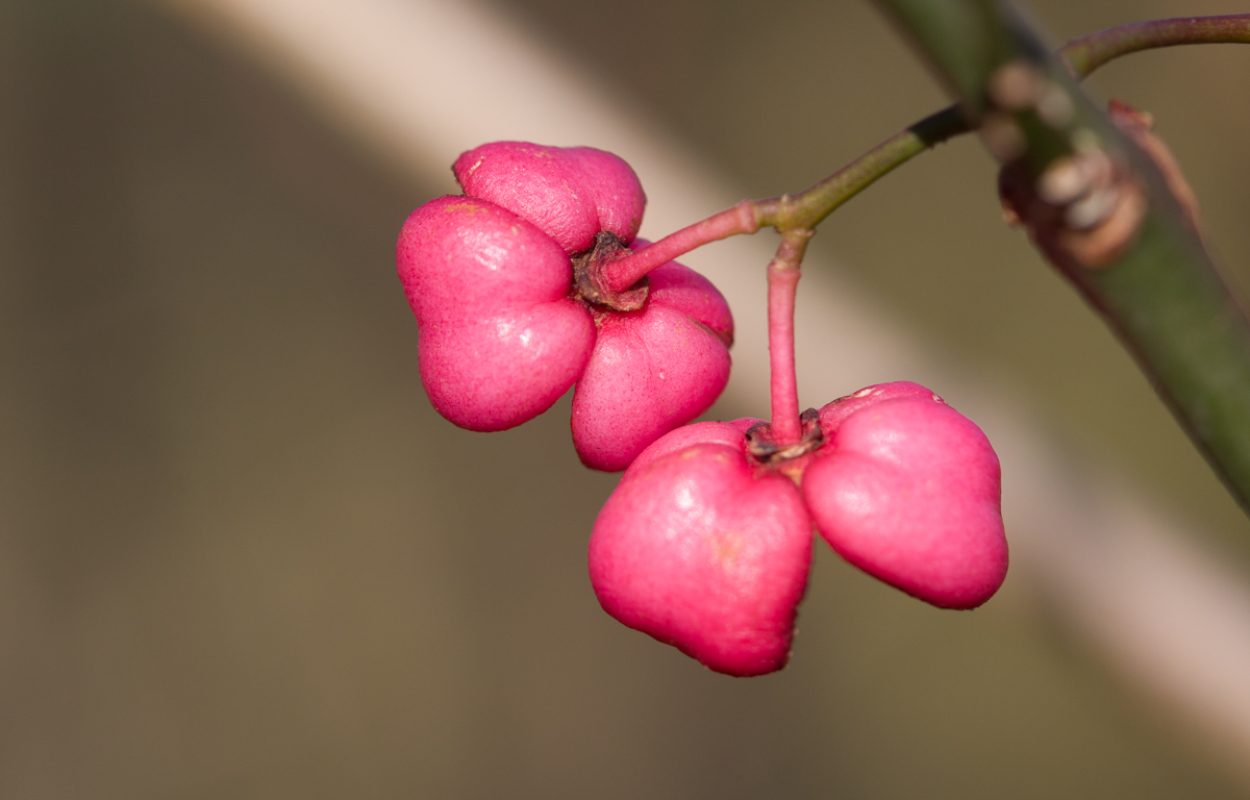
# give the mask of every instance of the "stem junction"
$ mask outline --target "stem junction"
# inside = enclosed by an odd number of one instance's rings
[[[655,268],[704,245],[739,234],[752,234],[765,227],[772,227],[784,235],[788,230],[813,229],[836,209],[899,166],[928,149],[973,129],[962,108],[953,105],[927,116],[881,142],[824,179],[798,194],[742,201],[732,207],[686,227],[603,267],[603,285],[611,292],[624,292]],[[1155,20],[1113,27],[1073,40],[1060,49],[1059,55],[1076,77],[1085,77],[1114,59],[1144,50],[1189,44],[1250,43],[1250,13],[1219,16]]]

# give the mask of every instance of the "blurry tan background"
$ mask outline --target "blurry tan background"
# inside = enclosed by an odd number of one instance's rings
[[[1250,676],[1235,639],[1203,626],[1222,612],[1236,631],[1250,578],[1250,528],[1101,324],[998,217],[991,165],[970,138],[925,155],[836,214],[815,239],[799,306],[803,401],[814,406],[868,383],[908,376],[931,384],[999,441],[1014,570],[1000,596],[976,614],[938,613],[875,583],[819,549],[791,667],[769,678],[741,682],[714,675],[602,614],[585,578],[585,537],[615,478],[580,469],[567,438],[567,401],[523,428],[490,436],[456,430],[429,409],[416,375],[414,326],[392,269],[393,236],[413,206],[453,188],[446,165],[479,141],[555,131],[553,143],[605,145],[633,162],[653,200],[643,233],[653,237],[741,198],[797,190],[943,101],[935,85],[870,4],[806,1],[761,8],[755,3],[464,2],[252,3],[256,9],[291,6],[291,36],[336,35],[384,66],[374,106],[399,110],[430,133],[404,141],[386,119],[356,110],[325,75],[351,76],[332,41],[309,44],[325,73],[291,56],[232,3],[36,0],[0,5],[0,349],[5,364],[0,426],[0,797],[874,798],[1229,797],[1250,794],[1250,738],[1237,723],[1242,694],[1193,699],[1213,678]],[[1250,49],[1228,46],[1145,54],[1108,67],[1089,86],[1152,111],[1199,192],[1213,247],[1243,290],[1249,283]],[[761,259],[773,243],[728,242],[687,259],[725,287],[739,319],[738,372],[713,417],[764,413]],[[1236,11],[1232,3],[1049,2],[1033,6],[1057,41],[1131,18]],[[1151,531],[1170,535],[1161,560],[1137,553],[1136,598],[1101,577]],[[516,53],[537,53],[573,84],[514,86]],[[1198,586],[1229,586],[1197,611],[1174,601],[1195,596],[1168,570],[1171,546]],[[422,75],[406,67],[437,46],[460,56]],[[499,91],[456,95],[458,85],[498,74]],[[415,79],[446,95],[437,105],[397,87]],[[412,23],[386,36],[368,22],[390,14]]]

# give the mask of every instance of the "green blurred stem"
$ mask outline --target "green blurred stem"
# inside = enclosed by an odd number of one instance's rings
[[[1222,16],[1178,18],[1148,21],[1109,28],[1071,41],[1061,49],[1061,54],[1076,75],[1085,76],[1112,60],[1121,56],[1150,49],[1190,44],[1250,43],[1250,14],[1236,14]]]
[[[1051,56],[1029,24],[1005,2],[966,0],[936,3],[926,0],[889,0],[886,4],[955,94],[970,125],[979,126],[985,120],[1015,132],[1019,147],[996,148],[1005,173],[1028,196],[1041,196],[1042,179],[1076,158],[1102,154],[1121,171],[1120,190],[1138,193],[1144,202],[1144,215],[1103,264],[1073,256],[1035,214],[1046,210],[1045,205],[1029,205],[1024,221],[1040,247],[1114,329],[1243,507],[1250,512],[1250,320],[1217,272],[1181,204],[1158,167],[1073,83],[1067,64]],[[1080,75],[1125,52],[1170,44],[1250,40],[1246,15],[1202,20],[1169,20],[1104,31],[1071,44],[1071,69]],[[1042,82],[1039,96],[1063,95],[1064,115],[1045,114],[1041,104],[1008,102],[1004,76],[1023,72]],[[1077,229],[1060,228],[1062,237]]]
[[[971,129],[963,110],[954,105],[928,116],[884,140],[825,179],[797,194],[744,202],[676,232],[604,268],[602,279],[611,292],[620,292],[628,289],[653,269],[700,246],[735,235],[753,233],[766,226],[780,230],[812,229],[841,205],[901,165],[922,152]],[[1075,75],[1084,77],[1115,58],[1142,50],[1185,44],[1250,43],[1250,14],[1159,20],[1114,27],[1079,38],[1059,50]],[[919,2],[918,7],[960,6],[956,3]]]

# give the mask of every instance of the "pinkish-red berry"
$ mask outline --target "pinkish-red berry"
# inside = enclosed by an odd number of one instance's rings
[[[826,442],[803,472],[802,493],[823,538],[850,563],[909,594],[940,607],[964,609],[978,606],[990,598],[1003,582],[1009,561],[1000,508],[1000,466],[985,433],[928,389],[915,383],[898,382],[869,387],[821,409],[820,421]]]
[[[594,282],[595,266],[634,242],[646,199],[631,168],[615,155],[590,148],[554,148],[519,142],[496,142],[463,153],[453,169],[466,194],[436,199],[415,210],[404,225],[397,247],[397,266],[420,330],[419,360],[423,383],[435,408],[455,424],[474,430],[498,430],[515,426],[546,410],[575,383],[573,435],[580,456],[587,465],[600,469],[621,470],[656,437],[705,411],[728,380],[732,320],[723,298],[707,280],[676,262],[653,271],[648,285],[617,296],[604,294]]]
[[[736,444],[696,444],[631,465],[598,517],[589,546],[590,578],[603,609],[622,622],[674,646],[715,670],[740,677],[778,671],[788,660],[797,608],[805,587],[811,556],[811,522],[794,483],[776,474],[758,475],[742,454],[742,428],[721,422],[698,424],[714,443],[728,430]]]
[[[920,599],[941,607],[970,608],[987,600],[1004,580],[1008,555],[999,508],[999,464],[982,431],[920,384],[897,382],[870,387],[805,415],[804,440],[778,449],[765,425],[755,420],[695,424],[673,430],[646,449],[627,470],[596,521],[589,548],[590,579],[604,609],[622,622],[675,646],[715,670],[734,675],[754,675],[782,668],[789,650],[796,611],[806,581],[812,525],[849,562]]]

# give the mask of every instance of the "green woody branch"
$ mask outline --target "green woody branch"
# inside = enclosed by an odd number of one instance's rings
[[[889,0],[895,17],[916,41],[956,97],[961,114],[1003,166],[1001,186],[1005,200],[1026,227],[1036,244],[1115,330],[1244,508],[1250,509],[1250,322],[1207,255],[1197,228],[1191,197],[1171,158],[1136,115],[1121,108],[1109,117],[1079,91],[1065,63],[1053,57],[1038,35],[1005,3],[986,0],[935,3],[924,0]],[[1126,29],[1125,36],[1077,41],[1070,55],[1076,72],[1084,72],[1123,52],[1174,43],[1179,35],[1194,41],[1245,41],[1247,23],[1243,15],[1203,26],[1196,20],[1169,20]]]

